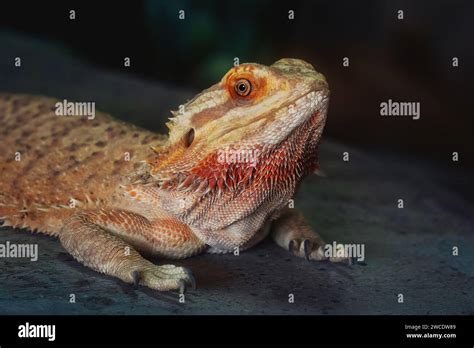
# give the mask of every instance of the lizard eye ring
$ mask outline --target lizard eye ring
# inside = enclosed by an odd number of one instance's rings
[[[252,86],[249,80],[245,79],[241,79],[237,80],[234,86],[234,89],[238,96],[245,97],[247,96],[251,93],[252,89]]]

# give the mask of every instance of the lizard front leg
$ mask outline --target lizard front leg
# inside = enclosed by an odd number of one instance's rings
[[[95,270],[118,278],[128,283],[140,284],[158,290],[171,290],[178,289],[183,293],[187,285],[195,286],[195,282],[191,272],[185,268],[172,265],[156,265],[141,256],[134,246],[146,252],[167,254],[182,250],[184,254],[189,253],[196,253],[204,247],[190,231],[182,230],[169,230],[169,225],[164,224],[161,232],[159,223],[151,222],[141,215],[121,210],[99,210],[80,212],[67,220],[59,235],[60,240],[64,248],[78,261]]]
[[[326,244],[322,237],[314,231],[304,218],[301,212],[294,209],[285,208],[277,219],[273,221],[271,235],[274,241],[281,247],[300,257],[304,257],[308,260],[328,260],[332,262],[349,262],[350,260],[344,257],[329,257],[325,256],[324,248]]]

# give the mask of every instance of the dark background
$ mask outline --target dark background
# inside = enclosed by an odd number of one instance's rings
[[[474,127],[471,106],[474,48],[472,16],[474,5],[472,1],[409,1],[185,1],[148,1],[104,2],[53,1],[30,2],[19,1],[3,3],[0,13],[0,30],[20,33],[62,44],[75,56],[102,69],[132,74],[141,78],[195,91],[203,89],[215,82],[232,66],[234,57],[239,57],[240,62],[256,62],[270,64],[283,57],[296,57],[309,61],[328,78],[332,92],[332,98],[326,136],[373,150],[393,151],[415,158],[428,158],[443,166],[453,164],[450,160],[452,151],[460,152],[459,166],[473,167],[474,141],[472,134]],[[406,118],[382,118],[379,114],[380,102],[388,100],[421,102],[421,119],[416,121]],[[130,56],[132,67],[124,68],[122,59]],[[350,68],[342,67],[342,57],[350,57]],[[453,56],[459,57],[459,67],[453,68],[450,62]],[[186,13],[186,20],[178,20],[178,12],[182,8]],[[76,21],[69,20],[69,9],[76,10]],[[405,20],[397,20],[398,9],[404,10]],[[288,20],[289,9],[295,10],[295,20]]]

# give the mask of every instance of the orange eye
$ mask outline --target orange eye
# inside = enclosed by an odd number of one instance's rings
[[[237,94],[238,95],[244,97],[248,96],[251,92],[252,90],[252,86],[249,80],[245,79],[240,79],[238,80],[237,80],[234,86],[234,89]]]

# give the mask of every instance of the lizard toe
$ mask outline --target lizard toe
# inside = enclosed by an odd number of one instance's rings
[[[181,293],[185,293],[188,285],[195,289],[195,280],[190,270],[183,267],[181,267],[166,265],[160,266],[155,264],[153,267],[149,267],[138,272],[139,274],[139,284],[154,289],[162,291],[177,290]]]

